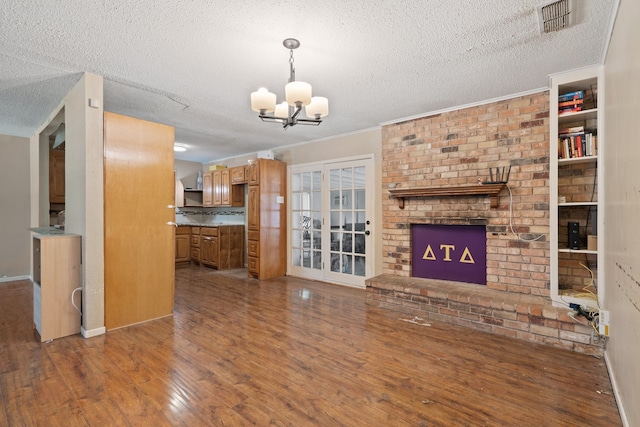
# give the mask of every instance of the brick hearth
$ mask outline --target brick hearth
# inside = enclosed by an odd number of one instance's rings
[[[366,281],[366,298],[367,304],[391,310],[398,313],[419,317],[426,320],[445,322],[511,337],[587,354],[602,355],[603,349],[601,345],[594,343],[594,336],[590,327],[579,324],[567,315],[568,310],[552,306],[549,298],[529,294],[511,293],[490,289],[480,285],[430,279],[400,277],[395,275],[380,275]]]

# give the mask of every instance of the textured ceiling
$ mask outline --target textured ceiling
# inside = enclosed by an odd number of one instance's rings
[[[140,0],[6,0],[0,12],[0,134],[32,136],[86,70],[104,76],[104,110],[176,126],[176,141],[189,145],[191,149],[175,158],[205,162],[372,128],[385,122],[549,86],[547,75],[602,62],[615,12],[616,0],[575,0],[574,26],[558,32],[540,35],[536,7],[545,0],[466,0],[356,1],[350,0],[315,2],[272,1]],[[280,125],[261,122],[250,108],[249,94],[262,85],[283,98],[288,75],[289,52],[281,44],[287,37],[299,38],[302,46],[295,51],[296,79],[312,83],[314,94],[329,97],[330,114],[319,127],[297,126],[284,130]]]

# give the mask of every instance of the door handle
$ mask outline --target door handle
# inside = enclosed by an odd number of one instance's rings
[[[176,206],[170,204],[166,206],[168,207],[166,208],[172,209],[176,208]]]
[[[170,221],[165,224],[167,225],[173,226],[177,227],[179,225],[175,222]]]
[[[369,235],[371,234],[369,230],[367,230],[363,233],[368,236]]]

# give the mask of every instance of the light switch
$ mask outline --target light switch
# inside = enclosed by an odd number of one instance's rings
[[[283,204],[284,202],[284,196],[277,196],[277,199],[276,200],[278,204]]]

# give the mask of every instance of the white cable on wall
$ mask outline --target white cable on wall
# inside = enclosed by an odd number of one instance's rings
[[[83,289],[82,287],[78,287],[72,291],[71,298],[71,303],[73,306],[79,313],[82,317],[82,313],[81,309],[76,306],[74,302],[74,297],[76,292]]]
[[[523,238],[520,234],[516,233],[513,227],[512,221],[513,217],[513,198],[511,190],[508,184],[506,184],[507,189],[508,189],[510,201],[509,202],[509,225],[511,233],[515,235],[519,240],[527,242],[534,242],[544,237],[544,234],[541,234],[537,237],[533,239],[527,239]]]

